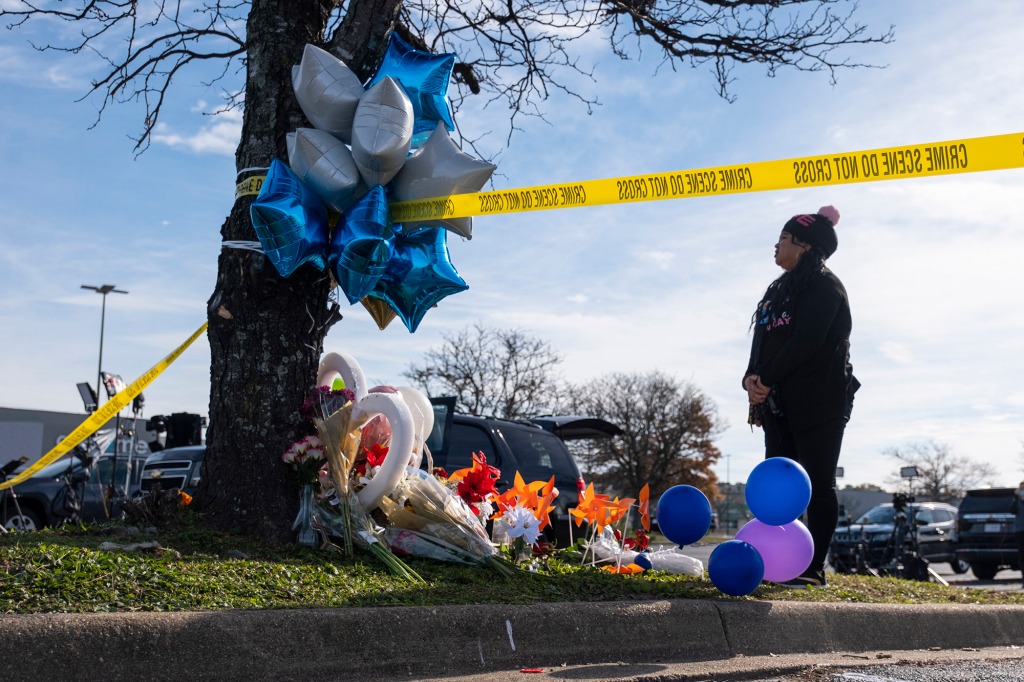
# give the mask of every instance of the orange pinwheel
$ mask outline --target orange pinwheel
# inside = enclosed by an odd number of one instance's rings
[[[639,496],[639,510],[641,517],[641,524],[645,531],[649,532],[651,527],[649,493],[649,484],[645,484],[641,490]]]
[[[516,471],[513,486],[504,492],[497,495],[493,499],[500,511],[491,518],[497,518],[506,510],[519,506],[536,510],[539,502],[538,492],[548,484],[542,481],[536,481],[526,484],[520,473]]]
[[[597,525],[597,532],[600,533],[605,526],[615,524],[621,520],[635,500],[632,498],[624,498],[621,500],[617,497],[610,501],[606,495],[603,500],[596,501],[594,512],[591,516],[591,520]]]
[[[581,526],[584,520],[592,520],[592,516],[597,508],[601,501],[609,499],[607,495],[600,495],[595,493],[593,483],[591,483],[584,491],[580,493],[579,500],[577,507],[569,511],[575,519],[577,527]]]
[[[618,574],[631,574],[642,573],[645,569],[634,563],[630,563],[630,564],[618,566],[607,565],[601,566],[601,570]]]
[[[606,495],[595,494],[592,482],[581,495],[578,506],[570,512],[576,519],[577,526],[581,525],[583,520],[587,520],[595,525],[597,534],[601,532],[605,526],[614,524],[620,520],[635,500],[631,498],[625,498],[621,501],[617,496],[613,501]]]
[[[540,489],[540,494],[534,512],[536,517],[540,522],[539,529],[542,530],[548,525],[550,525],[550,512],[554,510],[554,506],[550,503],[559,495],[558,491],[555,487],[555,480],[553,475],[549,482]]]

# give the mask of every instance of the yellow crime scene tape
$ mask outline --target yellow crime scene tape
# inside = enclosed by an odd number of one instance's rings
[[[187,340],[149,370],[109,400],[48,452],[22,472],[13,478],[0,483],[0,490],[9,488],[22,482],[66,454],[115,416],[125,407],[186,350],[208,327],[205,321]]]
[[[913,178],[1024,167],[1024,132],[1001,135],[800,157],[780,160],[704,168],[494,191],[471,193],[392,203],[390,208],[394,222],[406,222],[672,199],[813,187],[842,184]],[[236,187],[236,197],[258,193],[263,177],[250,177]]]

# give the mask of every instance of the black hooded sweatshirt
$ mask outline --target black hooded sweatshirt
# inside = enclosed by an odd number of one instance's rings
[[[802,431],[834,418],[849,418],[852,408],[853,396],[860,384],[853,375],[849,355],[849,338],[852,326],[848,295],[841,281],[823,265],[820,271],[811,276],[794,298],[788,297],[776,309],[758,310],[750,358],[744,379],[751,374],[759,375],[763,384],[772,387],[784,413],[794,431]]]

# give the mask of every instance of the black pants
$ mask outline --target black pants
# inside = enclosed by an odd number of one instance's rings
[[[786,417],[768,417],[763,424],[765,437],[766,457],[787,457],[800,463],[808,474],[811,484],[811,497],[806,512],[806,524],[813,540],[814,550],[809,571],[823,571],[829,546],[838,521],[839,504],[837,495],[835,474],[847,420],[839,417],[803,431],[793,432]]]

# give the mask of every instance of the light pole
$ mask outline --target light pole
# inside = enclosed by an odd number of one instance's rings
[[[128,294],[129,292],[117,289],[115,285],[105,284],[99,287],[90,285],[81,285],[81,288],[95,291],[103,295],[103,299],[101,317],[101,327],[99,353],[99,363],[97,375],[97,385],[96,389],[97,403],[97,409],[101,392],[101,384],[102,366],[103,346],[105,322],[105,306],[107,294],[112,293]]]

